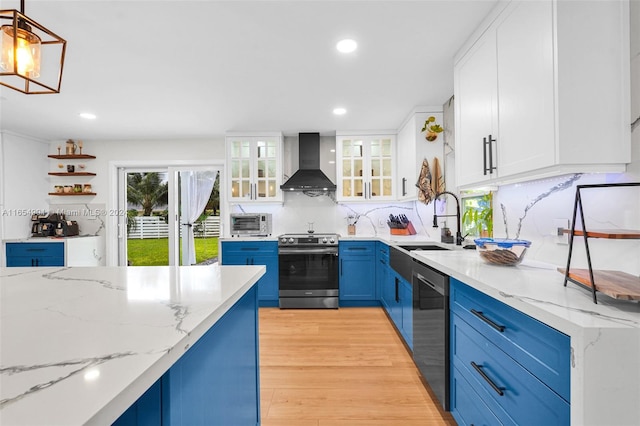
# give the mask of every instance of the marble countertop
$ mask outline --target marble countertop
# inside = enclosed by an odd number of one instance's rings
[[[62,237],[60,236],[38,237],[29,237],[21,238],[5,239],[1,241],[4,243],[11,243],[15,242],[22,243],[59,242],[63,242],[69,240],[81,239],[88,238],[102,238],[102,236],[92,235],[79,235],[75,236]]]
[[[613,299],[598,292],[598,304],[593,304],[591,292],[570,282],[563,287],[564,275],[558,272],[555,265],[525,259],[520,265],[514,267],[488,264],[481,260],[475,250],[453,250],[451,251],[412,251],[411,256],[418,260],[487,294],[569,335],[574,334],[585,328],[600,327],[630,329],[640,329],[640,303]]]
[[[251,288],[266,271],[264,266],[226,266],[213,265],[185,267],[0,268],[0,425],[53,425],[110,424],[144,392],[238,300]]]

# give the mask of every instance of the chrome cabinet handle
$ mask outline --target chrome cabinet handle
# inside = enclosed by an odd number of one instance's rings
[[[472,366],[481,376],[492,388],[498,395],[503,396],[504,394],[503,390],[494,383],[487,375],[482,369],[482,366],[477,365],[476,363],[472,361],[471,364]]]
[[[507,328],[505,326],[501,325],[498,324],[488,318],[480,311],[476,311],[475,309],[471,309],[470,312],[481,320],[500,332],[505,332],[503,331]]]

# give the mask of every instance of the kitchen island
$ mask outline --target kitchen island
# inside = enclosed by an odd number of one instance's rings
[[[0,425],[53,425],[112,424],[125,412],[128,419],[161,416],[170,423],[177,424],[179,416],[195,415],[194,404],[205,407],[209,415],[217,397],[228,407],[230,397],[247,394],[238,404],[250,418],[259,421],[258,347],[256,283],[265,271],[265,266],[211,266],[182,267],[0,268]],[[155,393],[145,401],[144,410],[136,408],[139,397]],[[200,424],[213,424],[201,416]],[[192,401],[194,395],[202,395],[199,401]]]
[[[516,267],[490,265],[483,262],[475,251],[455,249],[448,251],[410,251],[412,257],[507,305],[561,332],[570,338],[570,416],[572,425],[640,425],[640,318],[640,303],[632,301],[617,300],[604,296],[598,298],[598,304],[594,304],[590,292],[570,283],[564,288],[563,283],[564,275],[558,272],[555,265],[526,260]]]

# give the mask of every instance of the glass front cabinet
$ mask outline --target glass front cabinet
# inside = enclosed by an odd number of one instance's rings
[[[282,182],[282,144],[283,138],[281,133],[269,133],[260,135],[226,134],[226,142],[228,174],[228,202],[282,202],[283,198],[280,186]]]
[[[395,199],[394,189],[395,135],[350,135],[337,133],[336,141],[337,145],[337,197],[338,201],[366,201],[389,200]]]

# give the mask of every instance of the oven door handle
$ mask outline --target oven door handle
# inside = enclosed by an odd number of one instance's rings
[[[277,251],[279,255],[293,255],[316,254],[332,254],[336,256],[338,255],[337,249],[333,248],[323,248],[309,249],[281,248]]]

